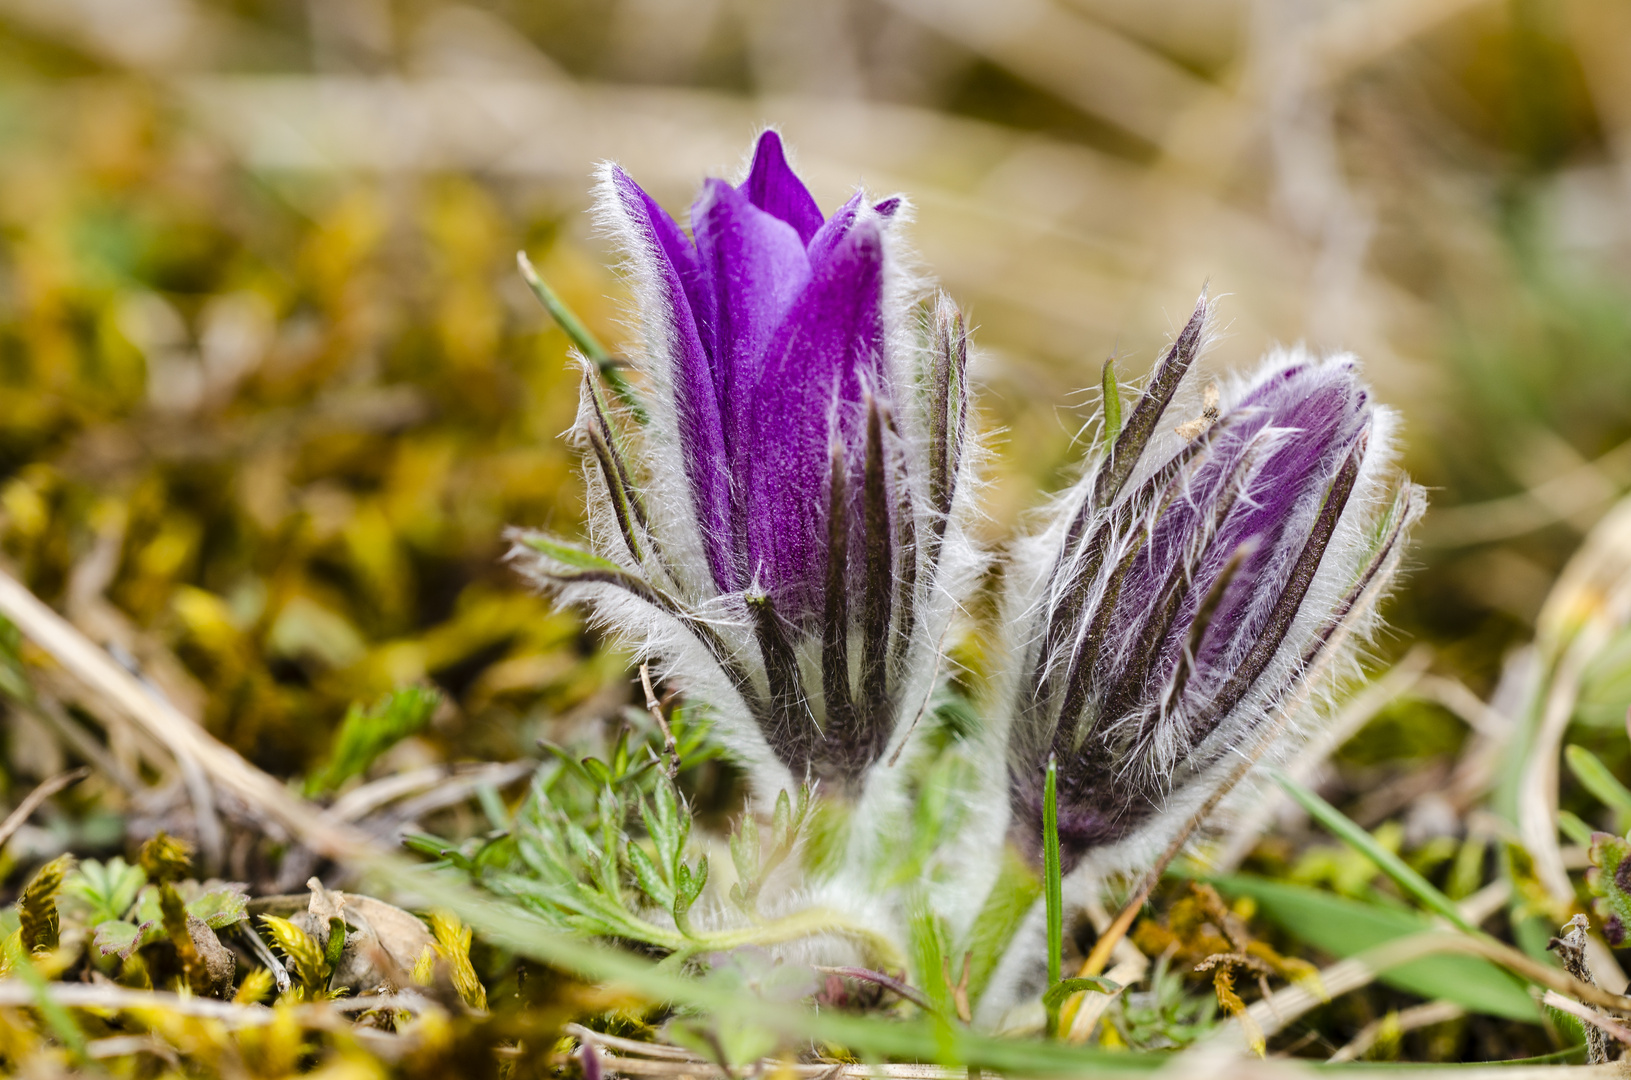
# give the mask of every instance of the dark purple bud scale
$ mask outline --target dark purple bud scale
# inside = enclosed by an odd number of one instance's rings
[[[1050,754],[1059,760],[1059,825],[1064,863],[1132,836],[1172,804],[1175,791],[1197,781],[1225,755],[1253,745],[1271,704],[1287,700],[1336,628],[1306,619],[1320,574],[1364,590],[1393,553],[1398,531],[1414,513],[1408,488],[1393,510],[1397,525],[1361,557],[1346,549],[1328,565],[1327,557],[1369,459],[1371,496],[1383,454],[1371,455],[1369,434],[1378,420],[1351,362],[1301,359],[1271,367],[1218,412],[1181,426],[1164,415],[1201,346],[1208,309],[1203,300],[1155,371],[1106,458],[1084,478],[1031,616],[1041,627],[1030,650],[1030,673],[1015,709],[1010,768],[1015,839],[1036,853],[1040,834],[1043,771]],[[1331,617],[1345,619],[1360,597],[1337,596]],[[1376,512],[1365,506],[1349,514],[1350,547],[1362,518]],[[1157,439],[1162,424],[1179,429],[1179,442]]]
[[[1092,491],[1091,506],[1098,509],[1114,499],[1130,476],[1155,431],[1157,424],[1199,352],[1205,323],[1206,308],[1204,304],[1199,307],[1157,364],[1149,384],[1111,449],[1108,462],[1097,474]]]

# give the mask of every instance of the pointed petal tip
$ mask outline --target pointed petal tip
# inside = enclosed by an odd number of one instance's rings
[[[755,162],[762,156],[768,158],[772,156],[785,162],[784,148],[782,140],[778,130],[774,128],[767,128],[758,135],[755,145]]]
[[[881,258],[883,254],[883,231],[880,221],[873,217],[865,217],[856,222],[845,238],[844,245],[856,252],[867,256]]]
[[[792,226],[807,246],[825,221],[825,217],[806,186],[787,162],[782,139],[774,129],[768,129],[759,136],[748,176],[738,189],[750,199],[754,205]]]
[[[620,198],[627,199],[636,195],[645,196],[644,190],[622,166],[614,162],[607,162],[604,167],[604,181],[610,185]]]

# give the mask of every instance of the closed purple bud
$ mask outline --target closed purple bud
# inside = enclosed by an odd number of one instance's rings
[[[827,218],[785,159],[780,137],[772,130],[760,137],[747,176],[739,185],[709,179],[692,208],[690,235],[621,168],[606,167],[600,214],[622,245],[638,299],[645,349],[634,365],[644,378],[650,426],[631,431],[590,386],[578,424],[590,465],[595,567],[573,562],[559,543],[520,537],[530,570],[568,598],[584,603],[717,713],[726,739],[747,761],[778,770],[783,785],[810,773],[851,794],[926,694],[935,643],[968,587],[971,550],[955,521],[966,412],[960,320],[913,317],[919,298],[905,294],[891,266],[889,237],[900,199],[869,203],[858,193]],[[949,347],[934,327],[953,322],[960,332]]]
[[[1109,450],[1060,504],[1052,527],[1028,541],[1016,565],[1040,568],[1017,582],[1012,598],[1025,664],[1011,707],[1010,791],[1015,839],[1039,856],[1044,772],[1049,755],[1057,757],[1060,850],[1067,869],[1091,851],[1103,851],[1106,867],[1172,835],[1246,761],[1276,740],[1332,656],[1367,619],[1398,558],[1402,535],[1422,509],[1421,491],[1398,476],[1391,465],[1392,414],[1371,402],[1351,358],[1314,359],[1300,353],[1272,356],[1254,378],[1207,396],[1200,417],[1175,424],[1169,407],[1203,344],[1210,308],[1204,299],[1166,354]]]

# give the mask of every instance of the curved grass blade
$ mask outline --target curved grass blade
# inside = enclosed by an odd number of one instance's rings
[[[1277,770],[1272,775],[1276,782],[1317,821],[1334,835],[1368,858],[1403,890],[1428,909],[1444,918],[1457,928],[1469,934],[1480,934],[1479,930],[1462,915],[1456,904],[1395,854],[1380,845],[1369,833],[1313,792],[1285,773]]]
[[[536,272],[525,252],[517,252],[517,261],[520,272],[530,289],[556,323],[588,360],[595,365],[601,377],[641,424],[649,423],[649,415],[640,402],[634,389],[621,372],[616,361],[602,343]]]

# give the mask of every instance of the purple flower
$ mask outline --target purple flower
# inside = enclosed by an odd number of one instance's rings
[[[1272,357],[1253,379],[1230,388],[1220,403],[1213,390],[1200,417],[1158,435],[1162,418],[1202,345],[1208,309],[1204,300],[1163,357],[1111,448],[1062,502],[1051,528],[1028,543],[1041,572],[1020,583],[1010,603],[1022,611],[1024,670],[1012,706],[1010,790],[1016,840],[1039,853],[1044,772],[1050,755],[1059,762],[1059,833],[1067,868],[1088,852],[1172,832],[1207,799],[1283,733],[1311,679],[1368,613],[1398,559],[1401,535],[1422,509],[1421,491],[1394,474],[1389,443],[1394,417],[1371,402],[1351,358]]]
[[[650,426],[631,433],[588,382],[579,424],[598,472],[596,566],[532,542],[536,573],[586,603],[724,716],[727,736],[746,759],[785,767],[784,779],[809,772],[852,792],[901,726],[897,719],[932,680],[922,660],[957,605],[966,572],[942,573],[948,549],[966,562],[953,507],[963,463],[965,345],[960,315],[942,298],[932,313],[904,291],[891,263],[888,232],[901,200],[868,203],[859,192],[826,218],[787,162],[774,131],[760,137],[747,176],[739,185],[708,179],[691,210],[691,236],[622,169],[609,165],[602,176],[601,217],[622,244],[638,295],[646,353],[635,362],[646,383]]]
[[[694,244],[663,209],[619,168],[611,171],[611,189],[655,261],[662,299],[669,312],[676,408],[692,501],[715,586],[722,594],[755,586],[773,599],[782,618],[809,623],[822,614],[829,533],[817,508],[830,499],[830,449],[835,441],[843,448],[849,473],[858,476],[865,450],[866,407],[869,394],[887,405],[893,384],[884,357],[884,223],[895,204],[864,209],[859,193],[827,220],[786,162],[779,137],[771,130],[760,138],[747,179],[738,186],[710,179],[692,208]]]

